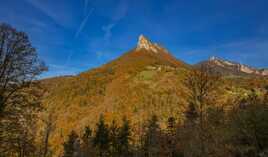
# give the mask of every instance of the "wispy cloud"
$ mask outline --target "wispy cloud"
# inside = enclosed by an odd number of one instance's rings
[[[124,0],[120,0],[120,1],[116,7],[115,11],[114,12],[114,13],[111,18],[112,22],[108,24],[103,26],[102,29],[104,31],[104,35],[103,37],[104,41],[108,44],[110,43],[110,40],[112,36],[112,29],[117,25],[119,21],[126,17],[128,10],[129,6],[128,2]]]
[[[94,10],[94,8],[92,8],[88,13],[86,17],[84,18],[79,27],[77,31],[76,30],[75,38],[77,38],[84,28],[87,23],[90,16],[93,12]]]
[[[109,42],[111,37],[112,37],[112,28],[114,28],[116,24],[114,23],[109,24],[107,25],[102,27],[102,29],[104,32],[104,38],[105,42]]]
[[[44,1],[38,0],[24,0],[34,7],[47,16],[51,19],[57,24],[63,27],[67,27],[70,25],[72,25],[73,21],[76,18],[72,18],[74,17],[74,13],[70,5],[69,7],[68,3],[64,3],[64,1],[56,1],[58,2],[48,0]]]

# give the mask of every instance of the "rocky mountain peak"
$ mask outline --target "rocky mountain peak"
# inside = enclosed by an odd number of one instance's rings
[[[139,38],[137,46],[138,51],[140,49],[145,49],[152,52],[157,53],[162,52],[160,51],[165,52],[167,53],[168,51],[165,49],[159,46],[158,44],[154,43],[153,43],[147,38],[143,35],[140,35]]]
[[[147,39],[144,35],[140,35],[139,38],[137,48],[141,48],[150,49],[150,47],[154,44],[151,43],[149,39]]]
[[[226,65],[232,66],[233,65],[239,65],[239,63],[236,63],[231,61],[225,60],[215,56],[213,56],[208,59],[210,60],[208,61],[213,62],[217,64]]]
[[[219,67],[223,67],[221,68],[232,70],[230,71],[240,72],[248,74],[260,75],[264,76],[268,76],[268,72],[266,70],[254,68],[247,65],[231,61],[226,60],[213,56],[211,57],[210,57],[208,61],[209,61],[210,64],[217,65]]]

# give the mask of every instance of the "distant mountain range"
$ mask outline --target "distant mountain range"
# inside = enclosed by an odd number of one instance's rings
[[[247,75],[256,76],[268,76],[268,69],[259,69],[251,67],[247,65],[242,64],[231,61],[221,59],[213,56],[209,60],[201,62],[195,65],[195,67],[198,67],[206,65],[225,75],[244,76],[249,76]]]
[[[42,85],[47,91],[42,102],[48,111],[56,115],[56,129],[53,134],[52,141],[54,149],[60,151],[59,147],[66,135],[73,129],[79,132],[84,126],[89,125],[93,128],[101,113],[103,114],[107,121],[120,120],[122,116],[127,116],[135,126],[141,126],[144,120],[156,113],[162,122],[171,116],[177,117],[185,107],[187,90],[183,84],[186,74],[194,68],[199,67],[204,64],[212,67],[223,74],[239,76],[263,76],[267,75],[267,70],[260,70],[236,63],[222,60],[215,57],[195,65],[190,65],[173,57],[169,51],[161,46],[152,42],[142,35],[139,38],[137,46],[120,57],[100,67],[87,71],[75,76],[60,77],[41,80]],[[239,83],[234,84],[237,89],[243,88],[239,85],[244,81],[239,77]],[[247,90],[235,90],[229,93],[245,92]],[[233,90],[233,86],[230,86],[228,90]],[[245,82],[247,82],[248,77],[245,77]],[[246,88],[251,87],[246,85]]]

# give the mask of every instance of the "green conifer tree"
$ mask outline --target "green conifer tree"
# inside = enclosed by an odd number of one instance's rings
[[[94,156],[95,152],[94,148],[93,147],[93,142],[92,131],[90,127],[88,126],[86,126],[84,130],[84,133],[82,137],[82,157]]]
[[[155,157],[159,156],[160,152],[161,152],[160,143],[160,128],[158,123],[158,119],[156,115],[153,115],[151,119],[149,120],[148,124],[144,137],[143,147],[144,155],[146,157]]]
[[[97,150],[98,151],[98,155],[101,157],[107,156],[109,151],[110,140],[109,133],[109,129],[107,125],[105,124],[103,115],[101,115],[98,123],[97,124],[95,137],[93,138],[93,142],[94,146]]]
[[[120,157],[127,156],[129,156],[130,150],[129,151],[130,147],[130,143],[129,145],[131,133],[130,128],[129,122],[125,116],[123,119],[123,123],[119,130],[118,140],[119,142],[119,151],[118,149],[119,155]]]
[[[119,129],[115,121],[116,120],[113,120],[111,125],[110,128],[110,140],[111,144],[110,149],[110,154],[112,157],[116,157],[119,156],[119,150],[118,152],[119,146],[118,135]]]
[[[68,140],[63,144],[64,148],[64,152],[63,157],[74,157],[78,155],[76,154],[80,152],[77,151],[77,145],[79,142],[78,136],[75,131],[71,131],[70,135],[68,136]]]

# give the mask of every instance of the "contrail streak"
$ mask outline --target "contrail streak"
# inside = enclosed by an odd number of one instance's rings
[[[88,20],[88,19],[93,12],[94,10],[94,8],[92,8],[84,19],[81,23],[75,35],[75,38],[77,38],[85,26]]]
[[[94,8],[92,8],[88,13],[86,17],[84,18],[79,27],[77,31],[76,30],[75,39],[80,35],[80,34],[84,28],[88,20],[88,19],[93,12],[94,10]],[[73,51],[71,51],[68,56],[66,61],[65,66],[69,64],[69,60],[70,62],[72,55],[73,57]],[[85,0],[85,7],[87,6],[88,0]]]
[[[88,0],[85,0],[84,3],[84,15],[86,15],[88,8]]]

